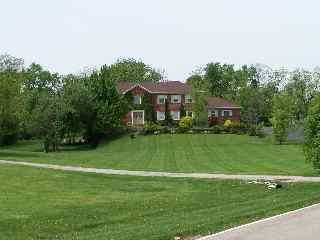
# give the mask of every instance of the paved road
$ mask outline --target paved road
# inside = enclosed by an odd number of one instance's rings
[[[163,172],[141,171],[118,170],[110,169],[106,169],[86,168],[82,167],[66,166],[47,164],[26,162],[10,161],[4,160],[0,160],[0,164],[15,165],[20,165],[51,169],[67,171],[83,172],[103,174],[116,175],[140,176],[147,177],[162,177],[185,178],[222,179],[237,180],[267,180],[271,181],[292,182],[320,182],[320,177],[313,177],[291,176],[286,176],[252,175],[245,175],[219,174],[197,173],[173,173]]]
[[[285,214],[242,226],[219,233],[211,236],[203,237],[197,240],[315,240],[320,239],[320,204],[317,204],[310,207],[291,212]]]

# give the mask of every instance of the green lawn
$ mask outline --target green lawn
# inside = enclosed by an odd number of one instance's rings
[[[126,136],[101,145],[95,151],[85,147],[79,149],[73,148],[67,148],[60,152],[46,154],[41,152],[41,144],[35,141],[27,142],[21,142],[16,145],[8,147],[3,147],[0,151],[0,159],[7,159],[49,163],[56,164],[83,166],[89,167],[140,170],[166,171],[173,172],[196,172],[235,173],[295,175],[317,175],[317,172],[312,169],[311,165],[306,164],[301,145],[276,145],[272,144],[269,138],[260,139],[243,135],[213,135],[197,134],[148,136],[140,136],[135,139]]]
[[[123,240],[172,240],[174,236],[194,236],[199,234],[204,235],[227,228],[302,207],[320,201],[319,183],[313,183],[285,184],[283,188],[278,190],[267,190],[264,186],[249,184],[237,181],[224,181],[135,177],[115,176],[66,172],[35,168],[0,165],[0,240],[52,239]]]

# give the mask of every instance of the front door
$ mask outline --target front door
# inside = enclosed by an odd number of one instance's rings
[[[143,125],[144,123],[144,111],[142,110],[138,110],[140,111],[132,111],[132,125]]]

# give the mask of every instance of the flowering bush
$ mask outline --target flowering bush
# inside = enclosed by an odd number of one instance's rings
[[[188,129],[192,127],[193,122],[192,117],[186,116],[187,117],[183,117],[179,122],[179,127],[184,129]]]
[[[232,121],[230,120],[226,120],[224,123],[225,128],[226,127],[230,127],[232,125]]]

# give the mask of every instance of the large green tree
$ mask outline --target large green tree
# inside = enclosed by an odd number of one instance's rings
[[[293,71],[289,80],[285,87],[286,91],[291,95],[293,96],[295,100],[295,104],[297,107],[296,116],[297,120],[302,120],[307,116],[308,108],[309,105],[311,101],[315,96],[317,93],[317,85],[315,81],[314,82],[313,74],[310,72],[302,69],[302,70],[296,69],[298,70]]]
[[[163,80],[164,78],[163,74],[160,71],[156,70],[150,66],[139,60],[131,59],[133,58],[129,58],[127,59],[121,59],[116,62],[109,67],[110,74],[110,78],[114,81],[126,81],[138,83],[144,81],[150,81],[157,82]]]
[[[311,162],[316,169],[320,169],[320,95],[313,100],[309,109],[308,116],[306,120],[305,129],[305,139],[304,150],[306,157],[307,161]]]
[[[205,72],[205,78],[208,84],[208,89],[210,93],[212,96],[221,97],[227,92],[230,82],[229,83],[230,78],[226,79],[225,76],[223,68],[220,63],[210,63],[206,65]]]
[[[104,66],[98,71],[96,71],[87,79],[86,84],[89,88],[92,99],[95,105],[95,117],[90,127],[87,132],[87,136],[92,144],[97,144],[99,141],[101,136],[114,131],[116,129],[120,128],[122,124],[122,118],[128,111],[127,105],[123,96],[118,93],[115,80],[111,76],[111,67]]]
[[[23,89],[22,93],[23,99],[23,109],[22,113],[23,117],[21,123],[21,133],[23,137],[27,138],[35,136],[44,139],[51,134],[41,130],[47,126],[43,125],[45,118],[52,119],[52,116],[49,116],[50,112],[47,112],[47,109],[54,108],[56,107],[54,103],[55,99],[60,99],[60,94],[62,87],[61,78],[58,73],[52,73],[44,68],[40,65],[35,63],[31,63],[27,68],[23,70]],[[41,126],[37,126],[36,123],[41,124]],[[53,114],[54,110],[51,109]]]
[[[22,79],[22,75],[21,71],[23,67],[23,60],[14,57],[9,55],[1,55],[0,58],[0,145],[5,144],[13,144],[17,140],[19,133],[22,106],[21,101]]]
[[[292,96],[290,96],[287,92],[283,92],[274,96],[273,101],[272,113],[272,117],[271,121],[273,128],[273,135],[276,142],[280,144],[284,143],[287,137],[287,131],[292,125],[293,127],[295,116],[294,118],[295,109],[294,100]]]
[[[73,143],[76,142],[76,138],[87,136],[92,127],[95,123],[96,113],[96,106],[93,97],[93,95],[89,88],[86,84],[86,77],[82,76],[72,75],[66,75],[63,80],[64,85],[63,86],[62,96],[64,105],[63,112],[63,129],[62,129],[64,137],[68,140],[69,143]]]

